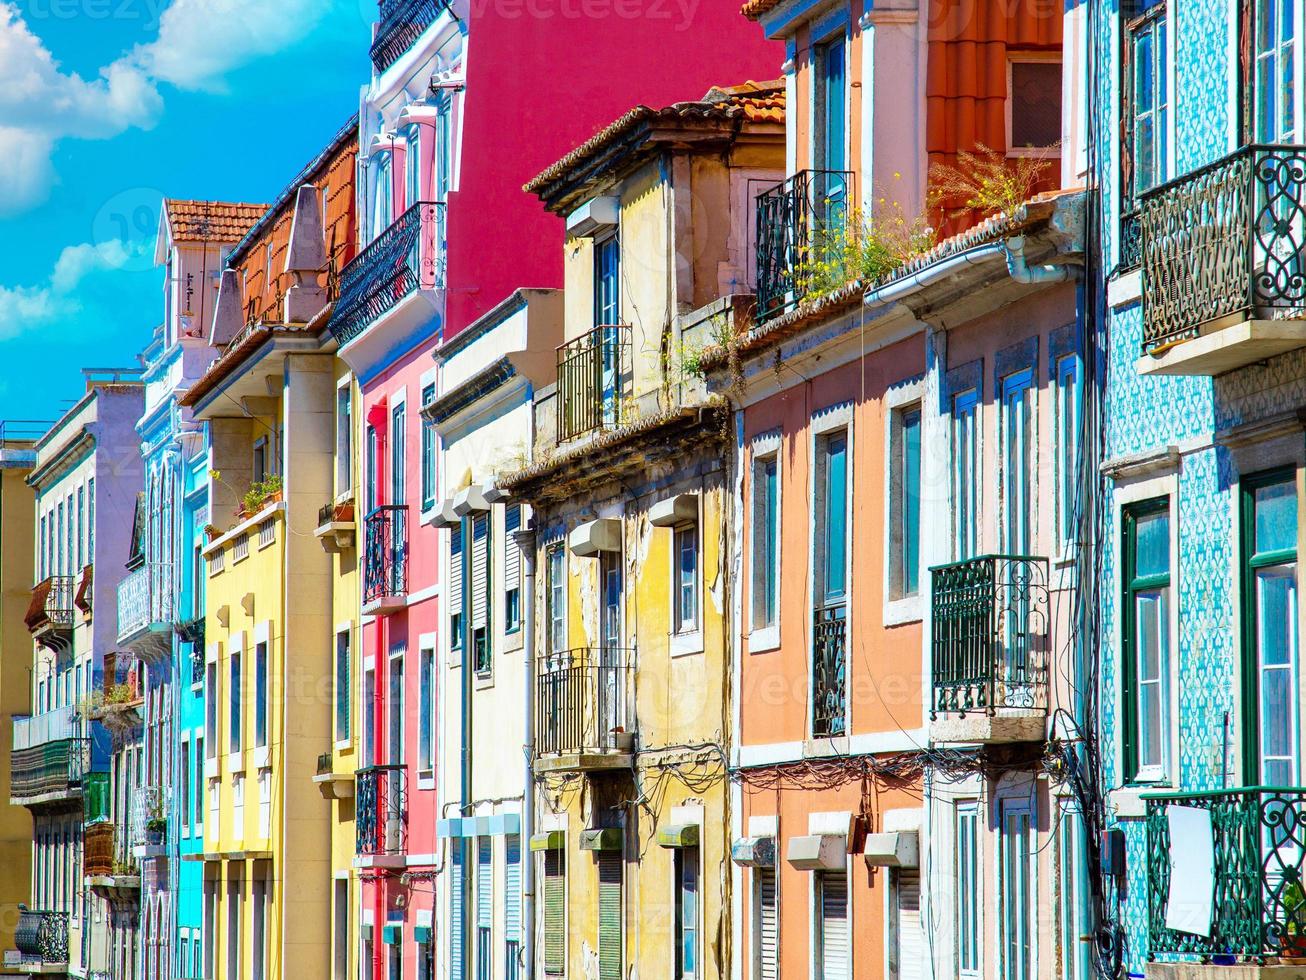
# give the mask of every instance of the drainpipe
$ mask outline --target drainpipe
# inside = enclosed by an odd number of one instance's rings
[[[474,652],[472,648],[473,629],[471,623],[471,559],[474,548],[473,521],[464,516],[461,521],[463,548],[462,576],[463,581],[460,623],[462,657],[461,674],[461,770],[460,817],[471,817],[472,801],[473,758],[472,745],[473,732]],[[460,851],[462,872],[462,918],[460,933],[456,940],[460,945],[463,976],[460,980],[466,980],[472,961],[472,924],[474,920],[474,903],[471,838],[461,833],[455,840]]]
[[[1025,237],[1017,234],[1006,241],[1005,247],[1008,271],[1013,280],[1022,284],[1033,285],[1068,281],[1071,277],[1071,270],[1066,266],[1045,265],[1037,267],[1030,267],[1025,256]]]
[[[535,833],[535,805],[533,787],[535,661],[534,657],[535,609],[535,577],[536,565],[534,520],[516,534],[516,542],[522,554],[524,564],[522,594],[524,600],[523,619],[524,681],[523,710],[525,737],[523,756],[523,790],[521,846],[522,876],[522,941],[523,975],[526,980],[534,980],[535,924],[534,860],[529,848],[530,837]]]

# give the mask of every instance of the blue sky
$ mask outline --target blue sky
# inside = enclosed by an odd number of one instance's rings
[[[54,419],[82,394],[80,368],[131,365],[162,317],[161,272],[153,266],[153,244],[163,196],[270,202],[358,107],[359,89],[368,79],[367,49],[376,0],[0,0],[0,240],[5,241],[0,276],[0,419]]]

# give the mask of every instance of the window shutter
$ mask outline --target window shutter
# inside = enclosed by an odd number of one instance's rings
[[[547,975],[562,975],[565,971],[566,938],[565,933],[565,878],[563,864],[563,853],[558,850],[545,851],[544,869],[544,968]]]
[[[504,522],[504,590],[509,591],[518,587],[520,582],[520,566],[521,560],[520,549],[513,536],[519,530],[521,521],[521,505],[513,505],[506,508]]]
[[[753,873],[757,875],[756,899],[758,903],[757,924],[758,933],[756,938],[760,980],[778,980],[778,917],[776,875],[774,868],[756,868]]]
[[[450,948],[450,980],[464,980],[463,945],[463,863],[462,855],[463,840],[455,838],[450,841],[451,850],[450,879],[450,926],[449,930]]]
[[[504,905],[505,909],[505,939],[510,942],[520,941],[521,934],[521,841],[518,835],[508,835],[505,841]]]
[[[623,955],[622,944],[622,892],[623,860],[620,851],[600,853],[598,860],[599,892],[599,932],[598,936],[599,980],[621,980]]]
[[[471,583],[472,591],[472,628],[477,629],[487,625],[488,548],[488,515],[481,514],[473,518],[472,571]]]
[[[822,875],[820,892],[821,914],[821,980],[847,980],[851,975],[850,971],[847,902],[847,878],[842,872]]]
[[[456,526],[451,529],[450,536],[450,579],[448,593],[449,599],[448,608],[451,615],[458,615],[462,612],[463,570],[463,551],[462,530],[461,526]]]
[[[492,890],[492,840],[488,837],[483,837],[478,840],[476,885],[477,889],[477,927],[482,928],[491,928],[493,919]]]
[[[921,980],[924,976],[923,964],[925,956],[920,907],[920,886],[919,871],[899,871],[898,879],[899,980]]]

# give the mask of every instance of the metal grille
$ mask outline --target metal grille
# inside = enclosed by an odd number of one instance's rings
[[[383,73],[404,55],[446,7],[445,0],[379,0],[379,24],[370,52],[370,57],[377,73]]]
[[[329,326],[337,342],[343,345],[354,339],[411,293],[419,289],[436,289],[444,286],[444,203],[420,202],[411,207],[355,257],[341,272],[340,293]]]
[[[407,814],[406,769],[400,765],[378,765],[359,770],[356,775],[356,853],[360,855],[401,854],[406,850]]]
[[[1139,267],[1142,257],[1142,232],[1141,215],[1136,209],[1120,218],[1120,238],[1118,254],[1118,268],[1122,271],[1132,270]]]
[[[274,543],[276,538],[276,524],[275,519],[269,518],[261,523],[258,528],[258,546],[262,548]]]
[[[129,574],[119,583],[117,593],[118,633],[120,641],[155,624],[171,624],[174,618],[173,587],[173,567],[170,563],[158,562],[149,562]]]
[[[407,505],[386,505],[374,509],[365,519],[366,543],[364,558],[364,602],[369,603],[388,597],[405,595],[407,591]]]
[[[72,628],[74,617],[74,581],[72,576],[52,576],[35,585],[25,620],[28,630],[35,631],[43,629],[67,630]]]
[[[1306,895],[1302,887],[1303,856],[1306,852],[1306,789],[1254,787],[1151,798],[1146,802],[1149,956],[1180,954],[1204,958],[1219,952],[1259,960],[1270,954],[1306,956]],[[1209,936],[1169,929],[1166,924],[1172,862],[1168,807],[1172,805],[1209,810],[1214,840],[1214,888]]]
[[[634,651],[628,649],[587,647],[542,656],[537,674],[537,717],[536,750],[543,755],[614,751],[617,747],[619,734],[634,732],[633,712],[629,711],[629,683]]]
[[[932,652],[933,694],[931,718],[946,712],[994,711],[998,708],[1047,708],[1047,646],[1049,615],[1046,559],[1020,556],[984,556],[932,569]]]
[[[235,538],[232,549],[233,562],[239,561],[244,559],[248,556],[249,550],[249,537],[248,533],[243,533]]]
[[[602,428],[613,428],[621,423],[630,370],[630,330],[628,326],[602,325],[557,349],[558,442],[562,442]]]
[[[846,171],[804,170],[757,196],[756,203],[757,318],[761,322],[796,305],[802,299],[796,273],[811,259],[812,248],[823,230],[839,227],[846,219],[853,188],[853,173]]]
[[[88,769],[91,749],[89,738],[68,738],[36,745],[32,747],[11,750],[11,781],[10,796],[16,800],[27,800],[52,794],[70,794],[78,790]]]
[[[815,609],[813,624],[813,662],[812,667],[813,737],[832,737],[844,735],[847,731],[847,679],[846,608],[843,604]]]
[[[1215,163],[1144,193],[1141,204],[1144,336],[1143,352],[1154,352],[1197,335],[1203,325],[1231,315],[1271,316],[1300,311],[1306,301],[1306,151],[1299,146],[1247,146]]]
[[[55,964],[68,962],[68,913],[31,910],[21,910],[15,932],[15,945],[25,963],[42,963]]]

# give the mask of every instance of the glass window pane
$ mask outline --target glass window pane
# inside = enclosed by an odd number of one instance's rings
[[[917,409],[903,413],[902,424],[903,459],[902,490],[903,524],[902,528],[903,582],[903,595],[915,595],[919,590],[920,494],[920,456],[921,412]]]
[[[1298,506],[1295,482],[1290,480],[1257,488],[1254,492],[1255,522],[1255,540],[1254,545],[1256,553],[1295,549],[1297,545],[1297,522]]]
[[[1170,551],[1169,517],[1167,511],[1162,511],[1137,517],[1135,532],[1135,559],[1134,578],[1140,578],[1169,573]]]

